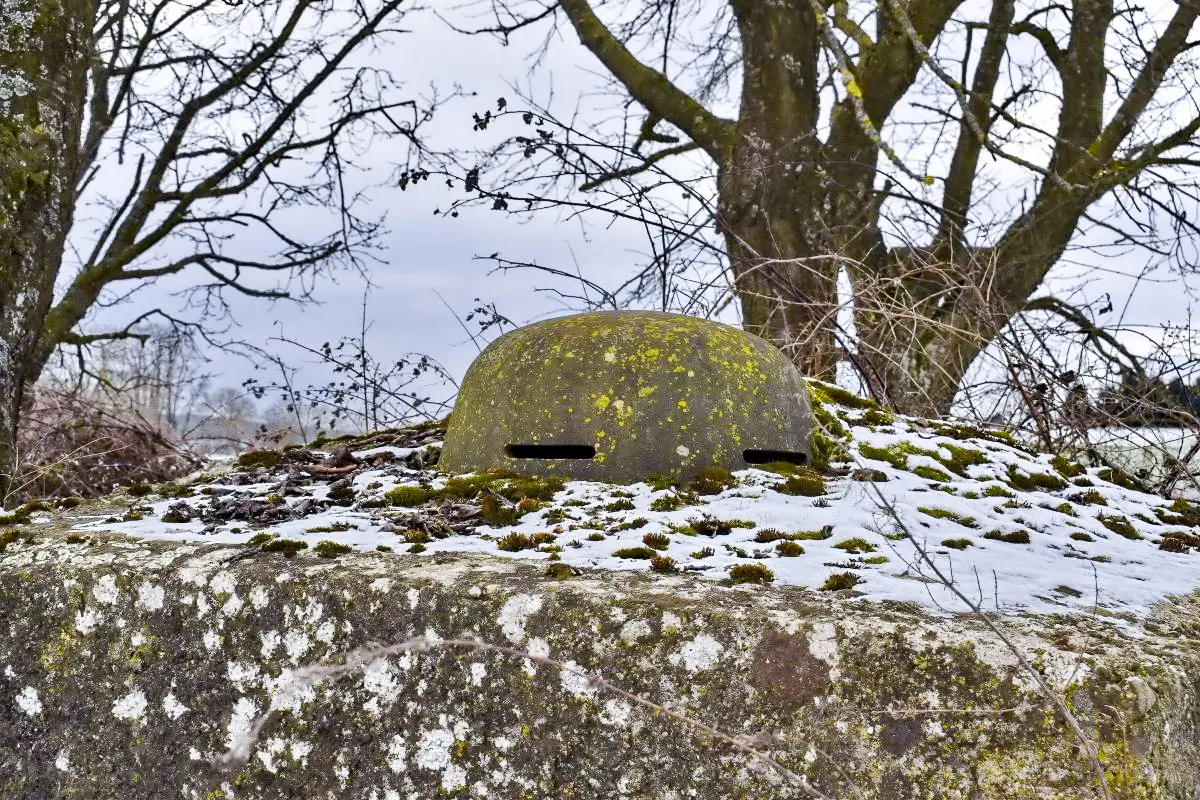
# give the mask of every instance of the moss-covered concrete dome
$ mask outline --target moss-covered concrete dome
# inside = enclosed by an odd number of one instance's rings
[[[499,468],[523,474],[548,474],[614,482],[634,482],[653,475],[691,476],[703,468],[743,469],[750,464],[784,460],[802,464],[808,462],[812,414],[802,376],[782,353],[762,339],[728,325],[687,316],[657,312],[625,311],[584,313],[541,322],[506,333],[488,346],[467,370],[450,420],[439,464],[445,470],[460,472]]]

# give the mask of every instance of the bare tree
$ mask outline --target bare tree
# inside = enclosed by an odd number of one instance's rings
[[[155,315],[176,324],[200,324],[227,312],[223,298],[230,292],[263,299],[305,298],[315,277],[334,269],[360,266],[378,242],[382,220],[361,216],[355,169],[367,143],[380,134],[417,144],[417,132],[434,105],[397,95],[398,83],[388,71],[364,65],[359,56],[400,32],[396,23],[410,10],[407,0],[239,0],[7,0],[0,10],[0,225],[0,498],[11,480],[14,438],[27,392],[57,347],[141,336],[138,326]],[[168,279],[185,291],[196,319],[174,319],[156,309],[115,330],[83,330],[90,309],[126,299],[141,287]]]
[[[574,140],[607,143],[617,159],[575,159],[556,176],[573,189],[593,190],[609,181],[637,182],[642,192],[661,186],[666,175],[687,186],[702,156],[716,173],[712,214],[746,327],[786,348],[806,373],[829,380],[846,352],[837,325],[839,272],[847,272],[855,295],[855,364],[877,396],[902,412],[945,413],[971,363],[1029,303],[1047,275],[1072,246],[1100,247],[1097,236],[1189,270],[1193,259],[1199,114],[1196,110],[1195,26],[1200,4],[1187,0],[1157,10],[1100,0],[1065,5],[994,0],[982,5],[952,0],[821,2],[814,0],[471,0],[450,21],[464,31],[511,39],[531,30],[577,38],[601,65],[628,112],[624,118],[572,121]],[[515,211],[537,205],[546,192],[488,191],[486,170],[465,175],[466,186]],[[516,152],[563,152],[564,138],[541,134],[514,138]],[[529,168],[518,177],[536,184],[555,176]],[[736,117],[714,110],[732,95],[739,100]],[[1038,300],[1038,310],[1073,312],[1069,304]],[[900,322],[883,309],[905,309]]]

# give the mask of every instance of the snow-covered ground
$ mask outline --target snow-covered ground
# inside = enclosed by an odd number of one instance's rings
[[[773,583],[828,591],[851,584],[862,599],[905,601],[948,611],[967,611],[963,602],[934,577],[933,564],[986,611],[1093,614],[1134,620],[1155,603],[1200,587],[1200,512],[1182,501],[1170,501],[1104,480],[1101,472],[1029,452],[1012,443],[939,424],[827,404],[848,428],[850,461],[838,464],[840,477],[826,477],[824,496],[784,494],[785,475],[752,468],[733,473],[736,483],[716,494],[692,496],[642,483],[626,486],[573,481],[510,526],[493,527],[478,520],[480,502],[435,498],[419,507],[399,507],[385,498],[395,487],[424,485],[434,492],[446,486],[449,475],[409,467],[414,456],[437,446],[435,430],[402,441],[413,446],[380,446],[354,452],[355,462],[320,472],[318,453],[303,453],[309,459],[201,478],[187,497],[129,497],[130,514],[81,522],[79,531],[108,530],[148,539],[242,543],[261,533],[310,545],[297,557],[314,558],[317,543],[328,540],[361,550],[388,549],[395,553],[474,552],[602,570],[679,570],[714,579],[729,579],[734,566],[754,563],[768,568]],[[885,512],[877,491],[894,507],[900,521]],[[664,511],[677,494],[686,504]],[[510,534],[541,534],[533,543]],[[659,558],[648,560],[647,544]]]

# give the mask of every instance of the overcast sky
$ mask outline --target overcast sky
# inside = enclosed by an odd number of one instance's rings
[[[476,296],[495,303],[499,311],[520,324],[570,311],[562,302],[536,288],[574,288],[529,271],[489,275],[492,265],[474,257],[498,251],[505,257],[576,269],[605,286],[615,286],[631,274],[643,248],[642,234],[626,226],[582,228],[550,212],[525,222],[477,207],[452,220],[432,213],[453,195],[436,186],[424,185],[418,192],[382,188],[370,193],[374,207],[387,209],[390,230],[383,264],[370,267],[370,346],[376,359],[387,362],[409,352],[431,354],[459,378],[478,351],[455,319],[471,310]],[[471,112],[494,106],[495,97],[513,97],[508,81],[529,85],[528,58],[545,29],[517,36],[508,48],[490,38],[459,35],[428,14],[404,20],[414,32],[398,39],[396,48],[379,54],[396,74],[404,75],[414,94],[425,92],[431,83],[444,88],[456,83],[479,96],[449,103],[429,132],[440,147],[451,141],[471,142]],[[236,336],[268,348],[270,339],[281,334],[313,345],[357,333],[365,283],[350,273],[317,285],[316,304],[304,306],[255,300],[235,300]],[[1135,284],[1127,275],[1137,272],[1145,257],[1136,253],[1127,258],[1091,257],[1082,265],[1064,265],[1051,276],[1056,287],[1074,287],[1087,278],[1084,300],[1111,294],[1119,314],[1125,304],[1125,324],[1183,323],[1189,316],[1190,298],[1177,277],[1162,272]],[[575,40],[558,41],[533,76],[532,93],[545,99],[552,89],[560,109],[572,109],[581,94],[597,91],[599,65]],[[126,319],[156,305],[172,310],[179,302],[163,288],[142,292],[135,304],[99,314],[91,324]],[[251,362],[210,352],[219,383],[236,384],[254,372]],[[387,175],[390,150],[380,148],[379,181]],[[302,354],[293,351],[291,361],[304,362]]]

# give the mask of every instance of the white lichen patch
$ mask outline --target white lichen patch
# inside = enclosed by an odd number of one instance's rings
[[[565,692],[574,696],[589,699],[594,699],[598,691],[593,685],[590,677],[583,668],[574,661],[566,661],[560,671],[562,688]]]
[[[471,684],[475,687],[481,687],[487,674],[487,666],[481,662],[473,662],[470,666]]]
[[[530,655],[540,658],[548,658],[550,654],[550,648],[548,642],[540,638],[532,638],[528,643],[526,649]],[[536,666],[535,662],[529,659],[525,659],[522,664],[522,668],[525,673],[531,677],[536,673]]]
[[[299,764],[302,768],[307,766],[307,760],[313,748],[312,744],[306,741],[293,739],[289,743],[289,749],[292,759]]]
[[[111,712],[114,717],[136,724],[144,723],[148,702],[146,696],[142,690],[134,689],[125,695],[119,698],[113,703]]]
[[[278,631],[272,630],[260,633],[260,639],[261,643],[260,652],[263,658],[267,660],[271,659],[274,653],[281,643],[281,636]]]
[[[145,582],[138,586],[136,605],[139,609],[146,611],[155,612],[162,609],[165,601],[165,590],[161,587],[147,582]]]
[[[117,586],[115,576],[111,575],[103,575],[98,579],[91,592],[92,596],[98,603],[108,606],[114,606],[119,602],[120,596],[120,592]]]
[[[540,610],[542,606],[542,599],[538,596],[526,594],[518,594],[508,599],[500,610],[497,620],[505,637],[514,644],[521,644],[526,637],[525,627],[530,616]]]
[[[236,579],[233,574],[225,570],[223,570],[212,577],[209,583],[209,590],[216,594],[233,594],[236,589]]]
[[[43,709],[39,694],[35,688],[31,686],[26,686],[16,695],[15,702],[17,708],[26,715],[31,717],[40,715]]]
[[[455,735],[449,728],[435,728],[421,732],[415,746],[414,760],[417,766],[430,771],[441,772],[447,769],[451,765],[452,753],[455,741]]]
[[[260,611],[266,608],[270,603],[270,595],[267,588],[256,584],[251,590],[249,597],[250,602],[254,609]]]
[[[386,658],[380,658],[370,662],[363,671],[363,689],[372,696],[365,705],[366,710],[374,716],[379,715],[383,707],[391,706],[398,699],[401,687],[395,671]]]
[[[831,623],[818,623],[813,626],[807,638],[808,648],[811,655],[827,664],[830,669],[830,678],[835,681],[840,677],[839,662],[837,646],[837,630],[835,625]]]
[[[258,713],[258,708],[254,701],[247,697],[241,697],[235,703],[227,726],[225,743],[228,750],[240,750],[243,743],[249,738],[256,717]]]
[[[74,626],[77,632],[83,635],[89,635],[103,619],[102,615],[93,608],[89,607],[75,614]]]
[[[227,662],[226,673],[227,677],[239,692],[245,692],[259,680],[261,674],[259,668],[255,665],[234,661]]]
[[[283,641],[284,649],[289,659],[294,663],[298,663],[303,656],[311,649],[312,645],[311,639],[305,632],[298,630],[289,630],[284,634]]]
[[[69,754],[66,750],[61,750],[56,754],[55,763],[55,768],[62,772],[67,773],[71,772],[71,764]]]
[[[621,639],[628,644],[634,644],[639,640],[652,634],[652,630],[648,622],[641,620],[632,620],[623,625],[619,634]]]
[[[623,727],[627,725],[632,709],[631,705],[626,701],[619,699],[613,699],[606,702],[600,717],[601,721],[609,725],[617,727]]]
[[[187,712],[188,708],[176,698],[173,693],[169,692],[164,698],[161,705],[164,713],[172,720],[177,720]]]
[[[693,674],[710,668],[715,665],[725,649],[717,640],[707,634],[703,634],[683,645],[679,652],[668,657],[671,663],[677,665],[681,663],[688,672]]]
[[[392,736],[388,743],[387,750],[387,763],[392,772],[399,774],[403,774],[406,770],[407,747],[406,747],[404,738],[400,733]]]
[[[303,704],[315,698],[315,690],[311,681],[302,678],[293,670],[289,668],[284,668],[277,677],[265,676],[262,681],[271,698],[271,704],[274,709],[290,711],[294,713],[300,711]]]
[[[238,595],[235,594],[230,596],[226,602],[222,606],[220,611],[223,616],[229,618],[235,617],[245,605],[245,601],[241,599]]]

